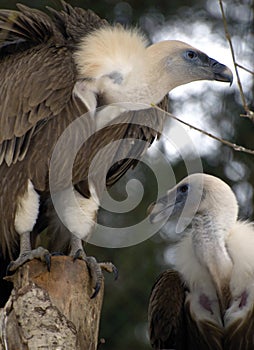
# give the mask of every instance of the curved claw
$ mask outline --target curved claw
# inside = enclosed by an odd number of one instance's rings
[[[91,299],[95,298],[99,292],[101,287],[101,284],[98,282],[97,282],[94,288],[94,291],[91,297]]]
[[[118,269],[117,269],[115,265],[113,265],[112,270],[113,268],[114,280],[117,280],[119,275]]]
[[[51,264],[51,256],[48,252],[48,254],[46,254],[45,253],[44,258],[47,268],[48,272],[50,272]]]
[[[102,270],[104,270],[109,273],[113,273],[114,275],[114,280],[117,280],[118,278],[118,270],[114,264],[110,262],[103,262],[98,264],[100,265],[100,266]]]
[[[86,257],[85,260],[87,264],[92,281],[94,292],[91,297],[92,298],[93,298],[97,295],[100,290],[103,278],[102,271],[100,264],[98,263],[94,257]]]
[[[86,256],[86,255],[83,249],[78,249],[74,255],[73,257],[73,261],[80,259],[85,261],[87,265],[92,281],[92,283],[94,291],[91,297],[91,299],[96,297],[100,290],[103,278],[102,271],[103,270],[114,274],[115,281],[118,277],[118,271],[116,267],[110,262],[106,262],[98,263],[94,257],[90,256]]]
[[[73,257],[73,261],[76,261],[78,259],[82,260],[87,261],[87,258],[85,253],[84,250],[80,249],[78,249],[74,255]]]
[[[102,275],[102,271],[100,266],[94,257],[91,256],[87,257],[83,249],[78,249],[74,255],[73,258],[74,263],[77,259],[79,259],[85,261],[90,274],[94,291],[91,297],[91,299],[97,297],[95,296],[99,293],[101,286],[103,277]]]
[[[11,274],[12,270],[12,266],[14,265],[14,261],[11,261],[8,265],[6,269],[6,274],[7,276]]]

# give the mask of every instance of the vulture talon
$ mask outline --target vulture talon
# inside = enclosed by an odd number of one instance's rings
[[[12,267],[14,264],[14,263],[12,260],[7,267],[6,272],[6,276],[10,275],[12,271]]]
[[[103,263],[99,263],[99,265],[101,268],[103,270],[109,273],[113,273],[114,277],[114,280],[117,280],[118,278],[118,274],[119,276],[118,270],[114,264],[110,262],[101,262]]]
[[[46,263],[46,264],[48,271],[50,271],[51,261],[51,256],[48,250],[47,250],[42,247],[39,247],[35,249],[22,252],[16,260],[11,262],[8,266],[7,269],[7,274],[11,274],[9,273],[15,271],[20,267],[25,264],[25,263],[34,259],[38,259]]]
[[[91,299],[95,298],[99,292],[101,287],[102,286],[98,283],[97,282],[95,288],[94,286],[94,291],[91,297]]]
[[[44,257],[48,272],[50,272],[51,266],[51,256],[49,252],[47,255],[46,253]]]
[[[86,261],[86,257],[87,259],[85,252],[84,253],[83,249],[78,249],[74,255],[73,258],[74,263],[77,259],[84,260]]]
[[[91,297],[92,298],[96,297],[101,287],[103,277],[102,272],[102,270],[99,263],[98,263],[94,257],[90,256],[86,256],[85,252],[81,249],[78,249],[76,253],[74,255],[74,261],[78,259],[85,261],[87,265],[88,270],[92,280],[92,284],[94,291]]]
[[[115,265],[110,262],[106,262],[98,263],[96,259],[94,257],[90,256],[86,256],[84,250],[80,248],[76,252],[73,257],[74,262],[78,259],[85,261],[87,265],[92,281],[92,284],[94,291],[91,297],[91,299],[95,298],[99,292],[100,290],[103,278],[102,270],[103,270],[109,273],[114,273],[114,277],[115,281],[118,277],[118,270],[115,266]]]

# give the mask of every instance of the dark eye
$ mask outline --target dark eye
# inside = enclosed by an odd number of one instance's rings
[[[187,184],[185,184],[183,185],[179,188],[180,193],[181,192],[182,193],[186,193],[188,191],[189,187]]]
[[[197,58],[197,53],[191,50],[187,50],[189,51],[186,51],[186,57],[191,60],[192,60]]]

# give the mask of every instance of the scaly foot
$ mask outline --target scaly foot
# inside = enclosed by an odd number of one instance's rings
[[[51,260],[51,256],[48,250],[47,250],[42,247],[38,247],[37,249],[31,250],[27,250],[23,251],[15,261],[13,261],[8,265],[7,270],[7,275],[9,272],[13,272],[16,270],[21,266],[27,262],[32,260],[36,258],[46,263],[46,265],[49,272],[50,270]]]
[[[86,256],[86,255],[83,249],[78,249],[74,255],[74,257],[73,255],[74,261],[78,259],[84,260],[86,263],[92,280],[92,284],[94,291],[91,297],[92,298],[96,297],[96,296],[100,290],[103,278],[102,271],[103,270],[109,273],[113,273],[114,275],[115,281],[118,277],[118,271],[116,267],[110,262],[106,262],[98,263],[94,257],[90,256]]]

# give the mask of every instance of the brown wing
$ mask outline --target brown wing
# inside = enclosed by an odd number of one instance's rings
[[[94,134],[89,141],[90,157],[89,163],[93,163],[92,169],[89,169],[95,178],[97,173],[100,178],[99,183],[105,184],[106,177],[106,186],[111,186],[123,176],[128,169],[135,166],[140,160],[154,140],[159,137],[164,125],[165,113],[153,108],[148,109],[124,112],[105,127]],[[165,111],[168,107],[168,98],[166,95],[161,104]]]
[[[163,128],[165,119],[165,114],[162,112],[154,108],[150,108],[150,109],[126,113],[128,114],[121,116],[121,121],[126,120],[126,127],[116,134],[118,134],[118,138],[123,140],[115,156],[116,161],[115,161],[113,166],[109,170],[107,177],[107,186],[109,186],[116,182],[130,167],[135,167],[144,154],[156,138],[159,138]],[[168,96],[165,97],[159,106],[166,111],[168,110]],[[121,158],[124,160],[119,161]]]
[[[0,104],[1,108],[0,123],[0,166],[4,161],[9,165],[23,159],[30,144],[31,137],[50,119],[58,115],[68,104],[72,96],[72,92],[76,78],[76,70],[72,55],[72,49],[75,43],[73,37],[77,40],[80,35],[84,35],[89,31],[101,25],[107,23],[92,12],[70,6],[62,2],[64,10],[59,13],[53,10],[54,14],[53,20],[46,14],[38,10],[29,8],[22,5],[17,5],[20,11],[0,10],[0,75],[1,79],[0,90]]]
[[[184,350],[188,349],[186,342],[186,331],[183,312],[185,296],[185,289],[182,281],[178,273],[173,270],[167,270],[159,276],[152,289],[149,304],[148,314],[150,342],[154,349],[169,349]]]
[[[239,318],[232,322],[231,325],[226,328],[225,333],[224,348],[222,349],[229,350],[250,350],[254,349],[254,306],[250,304],[250,309],[243,318]]]
[[[193,350],[224,350],[223,341],[223,328],[216,324],[210,321],[204,320],[197,320],[192,314],[190,308],[190,304],[188,301],[185,305],[185,309],[186,321],[188,331],[186,335],[188,343],[188,349]]]
[[[160,134],[164,125],[165,113],[153,108],[152,109],[125,112],[121,114],[110,123],[102,129],[94,133],[80,151],[77,157],[78,161],[75,163],[79,166],[81,165],[85,150],[89,150],[89,155],[86,159],[87,167],[87,172],[79,184],[75,183],[78,191],[86,197],[89,197],[88,185],[88,181],[93,184],[99,197],[101,196],[106,187],[110,187],[122,177],[128,169],[135,166],[141,159],[143,155],[151,144]],[[79,169],[74,169],[74,173],[80,173]],[[167,106],[167,96],[164,101]]]
[[[84,105],[77,99],[73,98],[72,92],[76,77],[75,65],[72,59],[72,49],[68,45],[68,39],[65,31],[62,27],[63,33],[58,29],[62,26],[56,26],[57,19],[51,20],[49,16],[39,11],[19,5],[20,11],[0,11],[0,82],[0,104],[1,108],[0,117],[0,209],[5,212],[5,218],[2,222],[0,241],[1,248],[4,253],[8,250],[10,255],[15,248],[14,243],[16,239],[16,234],[14,228],[14,215],[16,208],[17,196],[22,195],[27,187],[27,178],[31,179],[36,189],[40,191],[47,190],[49,160],[55,143],[70,122],[86,111]],[[69,20],[76,13],[74,8],[72,13],[68,12]],[[84,10],[83,22],[88,21]],[[87,27],[83,24],[83,31]],[[89,12],[88,18],[93,15]]]
[[[80,38],[86,33],[103,26],[109,25],[107,21],[103,19],[96,15],[93,11],[89,10],[85,10],[77,7],[73,7],[64,1],[62,0],[61,2],[63,9],[62,11],[57,11],[53,9],[48,7],[48,11],[49,10],[53,16],[54,22],[59,30],[68,40],[70,45],[72,46],[80,42]]]
[[[91,134],[91,136],[78,152],[76,160],[74,164],[72,181],[75,187],[84,197],[89,198],[90,194],[88,179],[92,179],[98,195],[100,197],[106,186],[111,186],[131,167],[136,165],[142,155],[150,145],[155,138],[158,137],[162,129],[164,121],[164,113],[157,113],[157,110],[147,110],[143,111],[135,111],[122,114],[110,125],[97,132]],[[64,232],[68,229],[62,227],[62,225],[53,209],[51,201],[46,193],[41,201],[40,215],[34,230],[35,236],[47,227],[50,234],[50,246],[47,248],[54,251],[64,251],[64,247],[70,236]],[[87,117],[81,124],[79,129],[84,131],[89,128]],[[166,109],[168,102],[167,96],[161,105]],[[64,164],[60,161],[60,172],[64,175]],[[61,153],[61,160],[68,158],[68,154],[65,156]],[[125,158],[120,161],[115,161],[120,158]],[[57,179],[59,182],[59,177],[57,172]],[[113,142],[120,142],[119,145]],[[40,175],[44,171],[39,171]],[[85,121],[86,124],[82,126]]]
[[[75,70],[70,51],[64,47],[60,36],[54,35],[54,25],[48,16],[37,10],[19,6],[22,12],[4,10],[0,11],[0,22],[1,36],[7,38],[1,48],[0,74],[1,78],[0,91],[0,103],[1,107],[0,124],[0,158],[3,163],[4,159],[8,165],[24,158],[32,136],[40,126],[59,113],[69,101],[75,80]],[[18,40],[18,44],[14,52],[13,46]],[[26,50],[23,49],[26,43]]]

